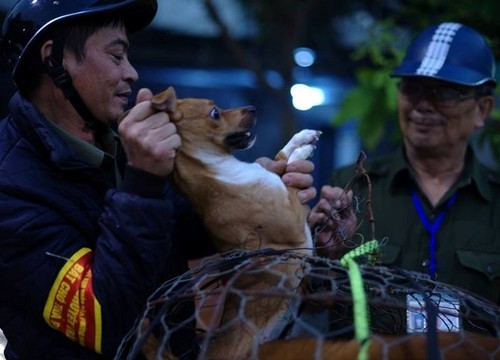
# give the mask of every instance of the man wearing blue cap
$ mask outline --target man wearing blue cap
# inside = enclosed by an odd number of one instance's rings
[[[380,247],[380,260],[382,264],[428,273],[432,278],[467,289],[496,303],[500,303],[500,183],[500,177],[482,165],[468,143],[475,131],[483,126],[494,106],[495,63],[492,51],[483,37],[470,27],[456,23],[444,23],[424,29],[411,44],[402,63],[390,76],[399,78],[398,117],[404,140],[400,149],[392,154],[367,160],[364,164],[372,184],[371,196],[376,236],[388,240]],[[331,237],[338,229],[328,225],[327,219],[333,211],[349,203],[353,193],[343,194],[342,189],[355,173],[352,166],[335,171],[332,181],[335,187],[323,186],[320,200],[313,210],[309,220],[316,226],[327,225],[318,236],[319,252],[329,256],[338,256],[338,247],[329,247]],[[367,182],[362,176],[353,183],[354,194],[362,194],[367,201]],[[351,236],[355,227],[354,211],[349,208],[339,214],[349,225]],[[369,220],[365,218],[358,231],[366,240],[370,237]]]

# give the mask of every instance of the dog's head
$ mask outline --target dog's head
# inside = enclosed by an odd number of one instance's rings
[[[166,111],[175,124],[184,144],[188,144],[192,143],[201,148],[205,148],[210,147],[212,150],[216,148],[225,153],[231,153],[232,151],[250,148],[255,143],[255,135],[250,132],[256,121],[256,111],[254,106],[248,106],[231,109],[220,109],[212,100],[188,98],[184,99],[177,99],[176,94],[173,88],[169,87],[168,89],[157,95],[152,99],[152,104],[159,110]]]

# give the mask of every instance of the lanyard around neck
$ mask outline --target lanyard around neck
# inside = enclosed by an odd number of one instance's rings
[[[412,199],[416,209],[421,222],[425,229],[429,232],[430,236],[429,249],[430,260],[429,269],[429,274],[432,278],[436,277],[437,262],[436,257],[437,233],[443,221],[445,216],[448,209],[456,200],[457,194],[455,193],[449,198],[444,208],[439,214],[434,221],[431,222],[426,216],[423,207],[419,198],[416,191],[412,191]]]

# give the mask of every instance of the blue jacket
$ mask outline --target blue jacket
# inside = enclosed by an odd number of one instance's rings
[[[186,270],[186,262],[177,239],[193,248],[193,242],[207,239],[198,220],[184,200],[166,187],[166,182],[132,169],[126,170],[124,190],[113,189],[100,169],[89,165],[61,139],[34,106],[19,94],[15,94],[9,104],[9,116],[0,121],[0,324],[8,340],[6,359],[95,359],[112,358],[122,338],[131,327],[143,308],[146,299],[162,282]]]

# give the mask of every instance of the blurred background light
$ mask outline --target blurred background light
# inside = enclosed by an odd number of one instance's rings
[[[325,100],[325,96],[324,92],[321,88],[311,87],[307,85],[303,84],[296,84],[292,86],[291,91],[293,105],[296,109],[304,111],[310,109],[315,106],[323,104]]]
[[[314,51],[312,49],[304,47],[301,47],[294,50],[294,59],[297,65],[301,67],[309,67],[313,65],[316,59],[316,55]]]

